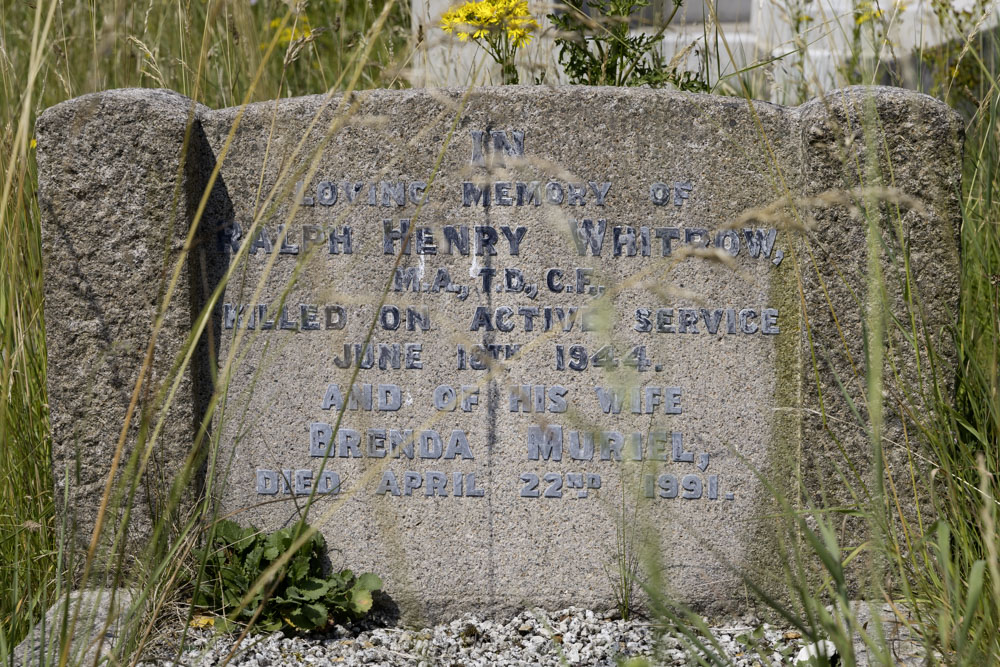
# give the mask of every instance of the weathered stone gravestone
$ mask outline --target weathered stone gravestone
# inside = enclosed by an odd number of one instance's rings
[[[175,287],[150,359],[152,377],[135,397],[140,411],[174,391],[137,504],[139,527],[155,513],[211,405],[210,478],[191,485],[218,495],[222,511],[271,530],[295,520],[311,493],[310,522],[323,527],[334,564],[377,571],[405,612],[426,619],[528,606],[614,606],[613,572],[633,555],[655,553],[673,595],[709,613],[736,609],[747,600],[738,572],[775,565],[771,495],[760,476],[801,503],[835,483],[836,449],[823,425],[862,463],[870,448],[841,391],[864,412],[864,323],[884,301],[888,314],[906,311],[899,268],[907,255],[918,335],[906,338],[886,319],[887,394],[916,386],[918,350],[945,342],[957,298],[957,234],[961,131],[957,117],[932,98],[893,89],[847,89],[797,108],[649,90],[508,87],[503,89],[374,91],[341,97],[308,97],[215,111],[164,91],[114,91],[77,99],[47,110],[37,125],[45,245],[50,386],[57,480],[71,479],[70,505],[85,528],[93,519],[166,286]],[[175,385],[170,372],[192,333],[202,341]],[[886,443],[903,427],[887,400]],[[885,290],[870,278],[873,265],[883,267]],[[886,444],[889,467],[906,452]],[[136,435],[124,438],[123,467]]]

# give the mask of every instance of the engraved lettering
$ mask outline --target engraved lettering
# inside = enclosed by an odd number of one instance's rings
[[[602,250],[606,228],[606,220],[599,219],[595,228],[593,220],[587,219],[577,220],[569,218],[569,228],[579,255],[584,256],[589,248],[593,256],[600,256]]]

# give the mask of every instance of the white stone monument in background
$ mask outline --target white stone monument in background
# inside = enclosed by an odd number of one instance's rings
[[[699,71],[708,66],[712,84],[754,64],[770,61],[765,70],[768,87],[752,92],[783,104],[799,104],[798,92],[804,77],[811,94],[849,85],[842,71],[854,52],[867,59],[885,61],[908,58],[919,49],[927,49],[997,25],[997,4],[995,0],[951,0],[952,13],[944,16],[945,26],[930,0],[907,2],[893,0],[718,0],[710,7],[702,0],[685,0],[665,33],[660,48],[669,63],[675,56],[688,70]],[[457,2],[446,0],[411,0],[412,27],[423,43],[414,57],[413,86],[440,86],[488,85],[501,83],[499,69],[477,45],[451,38],[440,29],[440,16]],[[555,31],[546,15],[558,10],[558,3],[533,0],[528,5],[542,27],[540,34],[519,55],[523,83],[532,83],[544,73],[543,83],[566,83],[554,41]],[[672,0],[655,0],[633,22],[633,30],[655,33],[672,10]]]

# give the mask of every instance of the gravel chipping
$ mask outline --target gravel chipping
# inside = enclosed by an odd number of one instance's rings
[[[246,667],[313,664],[383,665],[615,665],[631,657],[646,657],[655,665],[689,665],[694,663],[685,638],[665,635],[657,642],[652,625],[642,620],[625,622],[611,614],[571,608],[555,612],[537,610],[524,612],[507,621],[478,618],[469,614],[452,622],[420,630],[380,626],[378,617],[345,627],[339,625],[325,635],[290,636],[281,632],[247,637],[236,650],[231,664]],[[771,626],[750,616],[711,629],[728,662],[739,667],[763,664],[790,664],[805,644],[799,633]],[[176,657],[180,633],[164,637],[141,666],[207,666],[221,663],[234,648],[235,636],[216,633],[210,628],[188,628],[184,653]]]

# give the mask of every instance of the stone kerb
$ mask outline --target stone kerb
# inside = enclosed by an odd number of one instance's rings
[[[798,108],[652,90],[508,87],[499,89],[364,91],[347,100],[315,96],[220,110],[194,109],[196,148],[183,170],[177,165],[191,103],[163,92],[115,91],[62,104],[41,117],[39,137],[57,479],[82,443],[84,478],[74,491],[77,508],[89,518],[149,332],[163,261],[162,230],[182,238],[213,165],[222,163],[184,289],[162,343],[176,351],[221,274],[235,268],[211,318],[206,347],[180,402],[181,426],[162,440],[170,461],[184,460],[207,396],[208,358],[217,358],[226,405],[214,415],[221,509],[268,529],[294,521],[309,493],[318,497],[309,520],[322,525],[335,563],[385,575],[388,593],[412,618],[437,619],[472,609],[499,612],[527,606],[613,606],[608,567],[617,567],[616,532],[625,523],[633,552],[656,553],[674,595],[708,613],[735,610],[746,603],[737,568],[765,568],[777,561],[770,495],[754,471],[776,480],[793,497],[818,491],[835,462],[816,414],[844,415],[835,377],[854,391],[869,291],[866,222],[845,192],[874,197],[885,244],[907,239],[922,324],[939,342],[956,304],[960,123],[944,105],[921,95],[883,88],[840,90]],[[868,445],[862,429],[844,426],[840,441],[864,460]],[[890,307],[901,309],[895,264],[883,259]],[[893,179],[877,159],[866,161],[865,146],[886,147]],[[109,389],[93,399],[79,361]],[[899,377],[912,386],[919,373],[911,362]],[[908,353],[891,332],[893,355]]]

